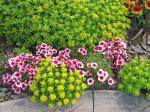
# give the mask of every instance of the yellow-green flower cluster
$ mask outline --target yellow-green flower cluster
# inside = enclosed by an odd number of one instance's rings
[[[69,72],[65,64],[63,62],[59,68],[55,67],[56,66],[51,63],[51,59],[49,58],[44,58],[39,64],[37,70],[37,74],[34,81],[32,83],[30,87],[30,89],[33,93],[33,95],[31,99],[34,102],[39,101],[42,103],[48,103],[48,107],[50,108],[54,108],[55,106],[59,106],[66,105],[70,103],[74,105],[75,103],[76,105],[76,101],[84,92],[84,91],[87,87],[87,86],[84,82],[84,77],[82,77],[79,75],[79,71],[77,70],[73,72]]]

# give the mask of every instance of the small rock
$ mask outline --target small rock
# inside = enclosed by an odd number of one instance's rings
[[[10,90],[7,88],[0,88],[0,91],[6,93]]]
[[[15,99],[24,98],[28,97],[30,95],[27,93],[23,92],[19,94],[13,94],[11,93],[7,94],[11,99]]]
[[[19,95],[13,94],[9,96],[13,99],[19,99],[21,97]]]
[[[5,95],[5,93],[1,92],[0,93],[0,97],[4,97]]]
[[[148,35],[147,38],[147,44],[150,45],[150,35]]]
[[[0,93],[0,102],[6,101],[5,100],[5,95],[6,97],[5,93],[1,92]]]
[[[9,96],[13,93],[11,92],[5,93],[8,95]]]
[[[24,92],[22,92],[19,96],[21,97],[19,98],[24,98],[29,96],[29,94]]]
[[[141,43],[144,43],[146,45],[147,40],[146,35],[147,37],[146,32],[143,36],[143,42]]]
[[[0,98],[0,102],[4,102],[5,100],[5,98]]]

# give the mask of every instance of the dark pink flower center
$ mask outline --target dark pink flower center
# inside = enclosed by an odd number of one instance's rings
[[[100,79],[103,80],[105,78],[102,76],[100,76]]]
[[[94,82],[90,79],[89,82],[90,83]]]
[[[109,83],[112,83],[112,80],[109,80]]]

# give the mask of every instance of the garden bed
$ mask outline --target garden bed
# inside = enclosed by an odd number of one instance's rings
[[[12,1],[0,1],[0,23],[0,90],[0,112],[18,112],[16,111],[25,112],[49,112],[47,111],[56,112],[110,112],[146,112],[150,111],[150,102],[146,99],[150,99],[150,77],[149,73],[150,69],[150,12],[150,0],[99,0],[49,0],[29,0],[19,1],[16,0]],[[117,91],[119,90],[124,92],[124,93]]]

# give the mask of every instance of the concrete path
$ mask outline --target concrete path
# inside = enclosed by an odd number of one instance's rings
[[[148,101],[143,97],[145,96],[135,97],[131,95],[122,93],[123,92],[104,90],[99,90],[94,92],[95,94],[94,108],[94,112],[150,112],[150,101]],[[0,103],[0,112],[93,112],[93,108],[92,93],[91,91],[86,91],[85,95],[80,98],[75,106],[68,105],[61,108],[58,108],[51,110],[46,107],[46,105],[34,104],[30,102],[30,98],[26,98],[15,100]]]

